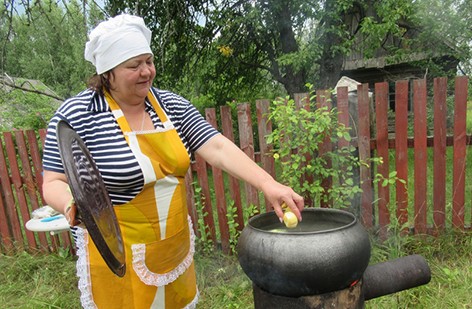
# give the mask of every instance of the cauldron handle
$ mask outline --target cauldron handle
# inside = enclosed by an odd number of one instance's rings
[[[368,266],[363,275],[363,286],[364,300],[367,300],[390,294],[411,288],[426,284],[431,280],[431,272],[427,262],[421,255],[410,255],[408,256]]]

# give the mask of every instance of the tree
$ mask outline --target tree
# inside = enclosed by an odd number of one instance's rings
[[[45,95],[39,95],[33,92],[4,86],[0,90],[0,131],[10,131],[13,129],[41,129],[46,127],[49,120],[59,106],[60,102],[52,98]],[[49,93],[48,89],[43,86],[45,85],[35,85],[34,88],[38,92]],[[29,81],[15,80],[15,83],[22,84],[22,83],[29,84]],[[22,87],[32,89],[32,88],[23,85]]]
[[[432,53],[441,51],[451,53],[461,61],[458,69],[461,74],[468,75],[472,74],[472,19],[469,17],[472,16],[472,1],[468,0],[429,0],[417,3],[420,7],[418,17],[420,23],[423,29],[428,29],[429,31],[421,33],[423,42],[426,49]],[[434,40],[430,38],[439,38],[439,40]],[[443,43],[438,45],[438,41]]]
[[[92,66],[85,63],[83,55],[84,46],[88,29],[98,21],[103,19],[103,15],[94,4],[85,8],[85,2],[71,1],[56,2],[50,0],[46,1],[22,1],[18,4],[13,1],[5,1],[4,6],[0,8],[0,121],[0,130],[23,129],[35,129],[44,128],[63,98],[69,97],[84,89],[86,80],[93,72]]]
[[[41,80],[57,93],[65,98],[75,94],[84,88],[86,80],[93,72],[92,67],[86,63],[83,56],[84,46],[89,25],[94,24],[96,20],[103,19],[97,8],[92,5],[88,12],[84,12],[84,8],[80,2],[74,0],[62,2],[60,6],[56,1],[46,0],[48,1],[24,2],[23,13],[19,12],[13,1],[0,10],[3,22],[0,26],[2,48],[1,67],[1,73],[17,77]]]
[[[448,53],[461,61],[461,70],[470,74],[471,22],[472,5],[469,0],[323,0],[316,1],[298,0],[284,0],[115,0],[106,2],[105,15],[113,16],[123,11],[143,16],[153,33],[152,48],[154,52],[157,71],[156,83],[158,87],[176,91],[202,106],[226,103],[233,100],[252,100],[263,97],[273,98],[278,95],[306,91],[305,84],[310,82],[317,89],[333,87],[340,76],[345,58],[356,53],[367,59],[382,54],[391,62],[408,59],[408,55],[421,53],[425,60],[417,64],[434,68],[433,57],[439,53]],[[42,80],[60,95],[69,96],[82,88],[85,78],[94,71],[83,59],[85,33],[104,17],[92,1],[81,0],[63,1],[53,0],[32,2],[24,0],[25,12],[14,14],[14,1],[10,0],[0,12],[2,16],[0,23],[2,56],[0,69],[13,75]]]
[[[359,53],[367,58],[375,56],[379,52],[387,52],[392,62],[402,58],[407,54],[426,50],[437,51],[437,45],[430,45],[445,37],[444,33],[439,33],[434,29],[445,29],[448,24],[444,17],[454,18],[455,27],[450,26],[447,30],[453,36],[465,25],[471,25],[467,16],[471,11],[470,0],[380,0],[331,0],[317,1],[295,0],[226,0],[216,1],[186,0],[137,1],[111,1],[109,5],[112,14],[132,9],[150,21],[155,36],[154,47],[158,52],[158,60],[161,65],[163,84],[176,85],[189,78],[204,93],[211,92],[214,96],[218,93],[230,94],[232,88],[245,88],[255,90],[263,84],[268,85],[272,80],[281,84],[289,94],[306,90],[305,83],[310,82],[318,88],[333,87],[340,76],[344,57],[354,53]],[[470,31],[461,39],[470,43],[454,51],[459,59],[468,59],[471,37]],[[431,5],[438,7],[446,5],[449,9],[430,13]],[[443,15],[441,19],[433,19],[439,14]]]

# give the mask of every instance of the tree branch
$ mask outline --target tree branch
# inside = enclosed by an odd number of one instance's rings
[[[62,98],[56,95],[44,92],[39,90],[26,88],[21,86],[16,85],[13,83],[8,82],[4,80],[3,79],[0,83],[6,86],[23,91],[37,94],[46,96],[60,101],[64,101],[64,98]]]

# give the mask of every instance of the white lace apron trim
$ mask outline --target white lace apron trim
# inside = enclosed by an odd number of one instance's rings
[[[147,268],[145,261],[145,253],[146,249],[145,244],[134,244],[131,246],[133,259],[132,260],[133,268],[136,273],[141,280],[143,282],[148,285],[160,286],[164,286],[174,281],[188,269],[193,261],[193,257],[195,252],[195,235],[193,231],[193,227],[192,222],[189,215],[188,219],[190,234],[190,247],[189,251],[187,255],[181,263],[175,268],[169,272],[162,274],[158,274],[151,271]]]
[[[88,309],[97,309],[97,307],[93,300],[91,288],[91,283],[89,267],[88,258],[88,254],[86,249],[88,244],[88,234],[86,230],[81,228],[77,228],[76,233],[77,237],[76,239],[77,253],[78,259],[76,264],[78,280],[78,287],[81,293],[80,301],[83,308]]]

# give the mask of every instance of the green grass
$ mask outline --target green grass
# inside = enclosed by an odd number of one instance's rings
[[[429,236],[402,237],[394,236],[382,244],[374,243],[372,247],[371,263],[376,263],[411,254],[421,254],[428,262],[432,272],[432,279],[430,283],[423,286],[367,301],[366,308],[423,308],[427,309],[458,308],[472,308],[472,299],[470,295],[472,288],[472,233],[450,232],[437,238]],[[69,256],[20,253],[10,256],[0,255],[0,301],[2,308],[80,308],[75,271],[75,259]],[[242,271],[235,256],[226,256],[217,251],[210,253],[197,253],[195,257],[199,289],[201,294],[198,308],[253,308],[252,284]]]
[[[381,261],[410,254],[420,254],[427,260],[431,269],[432,277],[431,282],[426,285],[375,299],[366,302],[366,308],[438,308],[472,308],[472,299],[469,292],[472,287],[472,238],[470,233],[451,232],[438,238],[430,236],[412,237],[401,238],[395,237],[382,246],[374,246],[371,262],[377,259]],[[393,257],[387,254],[394,252]]]
[[[75,267],[75,260],[71,257],[62,257],[57,254],[43,255],[45,254],[30,254],[23,252],[10,256],[4,255],[0,255],[0,303],[2,308],[22,308],[26,309],[31,308],[79,308],[79,292],[77,288],[77,283]]]

